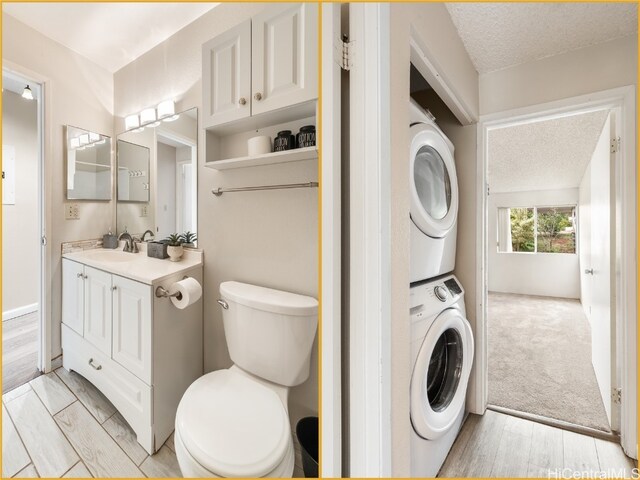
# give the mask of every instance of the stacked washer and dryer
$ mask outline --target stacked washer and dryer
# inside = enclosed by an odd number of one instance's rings
[[[436,477],[459,431],[464,417],[466,392],[472,364],[474,347],[472,331],[465,315],[464,290],[452,272],[455,266],[458,202],[458,189],[454,159],[454,146],[436,124],[433,116],[411,99],[410,104],[411,245],[410,290],[411,359],[410,413],[412,426],[411,439],[411,476],[416,477]]]

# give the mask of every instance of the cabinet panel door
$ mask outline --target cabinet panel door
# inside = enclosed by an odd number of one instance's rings
[[[90,342],[104,353],[110,356],[111,348],[112,327],[111,274],[86,266],[85,267],[84,311],[85,313],[84,338]]]
[[[205,128],[251,116],[251,21],[248,20],[216,37],[203,45],[202,61],[203,71],[203,123]]]
[[[113,335],[112,358],[121,365],[149,385],[151,384],[151,348],[152,330],[151,313],[152,297],[151,293],[152,287],[148,285],[113,275]]]
[[[83,336],[84,300],[84,265],[67,259],[62,259],[62,277],[63,281],[62,288],[62,322],[80,335]]]
[[[316,99],[318,95],[317,89],[318,37],[317,31],[318,13],[318,4],[281,4],[277,6],[272,5],[262,13],[255,16],[252,21],[252,111],[253,115]]]

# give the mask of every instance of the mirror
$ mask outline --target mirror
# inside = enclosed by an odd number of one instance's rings
[[[66,157],[67,179],[67,200],[111,200],[112,196],[111,139],[110,137],[79,128],[66,125]]]
[[[171,117],[171,121],[165,121],[117,135],[117,235],[126,231],[133,235],[141,236],[145,231],[149,230],[154,233],[154,237],[147,236],[145,240],[161,240],[173,233],[197,232],[197,108],[193,108]]]

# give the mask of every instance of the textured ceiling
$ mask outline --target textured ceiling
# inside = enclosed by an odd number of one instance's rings
[[[3,11],[50,38],[91,60],[111,72],[115,72],[151,49],[217,5],[217,3],[166,3],[162,2],[134,3],[121,2],[117,3],[93,3],[3,2]]]
[[[578,187],[603,127],[608,111],[594,112],[498,129],[489,131],[488,147],[489,165],[489,184],[492,193],[574,188]]]
[[[607,41],[637,32],[637,3],[567,3],[553,2],[549,3],[447,3],[446,6],[454,24],[477,71],[482,74]]]

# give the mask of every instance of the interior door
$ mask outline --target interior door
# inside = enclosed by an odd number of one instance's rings
[[[610,425],[615,430],[619,415],[612,400],[612,389],[616,386],[615,363],[615,285],[613,281],[615,273],[615,203],[614,178],[612,167],[615,163],[615,153],[611,152],[611,139],[615,137],[612,115],[608,116],[591,159],[591,186],[590,219],[591,226],[590,263],[585,270],[590,270],[591,282],[591,320],[592,342],[592,361],[597,381]]]

